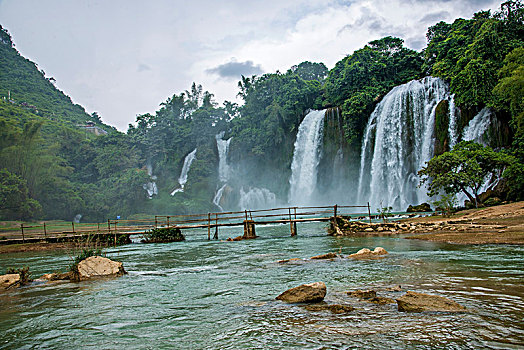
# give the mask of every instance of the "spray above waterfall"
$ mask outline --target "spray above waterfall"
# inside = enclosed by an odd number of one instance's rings
[[[301,205],[310,203],[317,184],[317,179],[318,165],[320,161],[324,122],[325,110],[315,110],[308,113],[300,125],[298,131],[296,140],[294,146],[294,151],[291,169],[292,173],[289,181],[290,187],[288,198],[289,203],[295,205]]]
[[[213,203],[222,211],[223,211],[221,204],[222,196],[225,189],[227,185],[227,181],[229,180],[230,173],[230,169],[227,160],[229,150],[229,146],[232,138],[225,140],[223,139],[225,132],[223,131],[215,136],[219,159],[218,172],[218,176],[219,180],[223,185],[217,190],[213,199]]]

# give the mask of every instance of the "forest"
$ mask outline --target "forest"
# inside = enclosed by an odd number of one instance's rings
[[[371,42],[341,59],[331,70],[322,63],[304,61],[285,71],[241,78],[237,85],[242,104],[227,101],[220,105],[215,102],[213,94],[197,83],[163,102],[155,113],[138,115],[125,134],[103,123],[97,113],[89,114],[53,85],[54,79],[19,54],[9,33],[0,26],[0,220],[72,219],[80,213],[83,221],[100,221],[119,216],[126,218],[155,214],[179,214],[218,211],[212,197],[219,186],[217,136],[223,132],[223,140],[231,138],[229,161],[236,164],[230,182],[250,186],[249,179],[257,178],[260,184],[276,193],[286,191],[298,127],[309,109],[327,109],[336,115],[334,136],[325,138],[325,147],[340,147],[347,155],[347,176],[355,176],[350,163],[359,161],[363,134],[370,115],[382,98],[394,87],[412,80],[430,76],[442,78],[448,85],[460,110],[459,128],[463,129],[474,116],[485,107],[491,108],[503,126],[492,145],[497,152],[508,156],[504,174],[507,186],[507,200],[522,200],[524,195],[524,6],[521,1],[506,1],[497,12],[480,11],[470,19],[456,19],[453,23],[439,22],[427,29],[427,46],[419,52],[406,48],[402,38],[386,37]],[[185,158],[194,149],[198,150],[183,191],[173,195]],[[450,150],[446,125],[440,127],[437,120],[436,138],[442,142],[435,156]],[[107,132],[99,136],[85,130],[86,121]],[[153,182],[159,190],[149,195],[146,184]],[[274,173],[285,174],[286,181],[273,181]]]

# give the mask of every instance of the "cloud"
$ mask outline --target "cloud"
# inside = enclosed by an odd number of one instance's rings
[[[426,23],[431,22],[431,23],[438,22],[442,20],[445,20],[450,17],[450,13],[447,11],[438,11],[440,12],[431,13],[426,15],[420,19],[421,24],[422,23]]]
[[[247,76],[260,74],[264,72],[261,65],[255,65],[253,61],[249,60],[242,62],[237,62],[233,58],[230,62],[218,65],[217,67],[208,69],[205,71],[209,74],[215,74],[225,79],[231,80],[240,78],[241,75]]]
[[[147,71],[151,70],[151,67],[146,64],[140,63],[138,66],[137,71],[140,72]]]

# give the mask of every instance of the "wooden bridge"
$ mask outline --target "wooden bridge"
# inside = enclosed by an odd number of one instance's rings
[[[373,219],[369,203],[364,206],[341,206],[337,205],[329,206],[286,207],[266,209],[182,215],[157,215],[147,218],[132,220],[109,219],[102,223],[82,223],[46,222],[28,225],[22,224],[18,227],[4,228],[0,229],[0,244],[8,244],[46,241],[51,242],[72,240],[90,235],[110,235],[115,237],[116,242],[116,235],[137,235],[156,228],[167,228],[175,227],[183,230],[207,228],[207,239],[218,239],[220,227],[244,226],[244,234],[241,238],[256,238],[256,225],[280,224],[289,224],[291,237],[297,235],[297,223],[316,222],[329,222],[338,216],[351,217],[361,219]]]

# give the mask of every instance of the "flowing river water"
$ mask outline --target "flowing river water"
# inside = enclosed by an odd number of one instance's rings
[[[189,232],[185,242],[166,244],[133,244],[106,250],[109,258],[123,261],[128,274],[122,277],[74,283],[50,283],[25,287],[0,294],[0,348],[106,349],[163,348],[190,349],[332,349],[371,348],[375,349],[438,348],[468,349],[487,348],[503,349],[524,347],[524,246],[460,246],[405,239],[398,237],[327,237],[323,223],[299,224],[297,237],[289,237],[289,225],[257,227],[258,239],[238,242],[207,241],[207,230]],[[388,292],[387,288],[399,285],[404,289],[445,296],[467,307],[468,313],[405,313],[397,311],[397,304],[377,305],[360,301],[344,294],[349,290],[375,288],[380,296],[399,297],[403,292]],[[333,314],[328,311],[311,312],[299,305],[284,304],[274,298],[288,288],[314,281],[324,281],[328,287],[327,302],[353,305],[355,310],[346,314]],[[71,260],[65,251],[1,255],[0,271],[12,266],[29,266],[34,276],[67,268]],[[372,248],[383,246],[391,254],[380,260],[339,259],[332,261],[316,260],[283,264],[276,262],[281,259],[306,258],[328,252],[342,252],[345,256],[364,247]],[[222,229],[219,238],[235,237],[241,233],[236,229]]]

